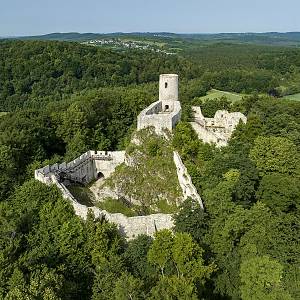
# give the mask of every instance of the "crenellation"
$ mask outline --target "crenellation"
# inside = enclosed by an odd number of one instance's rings
[[[171,214],[156,214],[145,216],[127,217],[119,213],[110,213],[94,206],[90,207],[80,204],[70,192],[66,186],[72,182],[79,182],[83,184],[87,184],[96,179],[101,178],[107,178],[115,171],[116,167],[123,163],[132,164],[130,157],[123,151],[100,151],[90,150],[68,163],[55,164],[46,166],[35,171],[35,178],[40,181],[48,185],[55,184],[60,190],[64,198],[68,199],[74,208],[75,214],[86,220],[89,209],[93,211],[95,217],[104,217],[109,221],[115,223],[129,240],[140,234],[147,234],[153,236],[156,230],[165,229],[170,229],[174,226]],[[178,100],[178,75],[174,74],[164,74],[160,76],[159,91],[159,101],[153,103],[139,114],[137,122],[137,131],[149,127],[154,127],[156,133],[162,135],[166,136],[166,129],[171,132],[175,126],[180,120],[181,116],[181,106]],[[198,135],[204,142],[214,143],[218,146],[225,146],[238,123],[241,121],[245,123],[247,120],[245,116],[238,112],[232,113],[222,110],[216,112],[214,118],[205,118],[202,113],[200,107],[193,107],[194,113],[194,122],[191,123]],[[178,152],[174,151],[173,160],[176,166],[178,181],[182,190],[183,199],[191,198],[197,201],[202,209],[204,208],[202,200]],[[133,136],[133,142],[139,143],[138,139],[135,141]]]

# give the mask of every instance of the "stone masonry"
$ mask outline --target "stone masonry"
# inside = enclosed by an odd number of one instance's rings
[[[130,157],[127,157],[125,151],[115,151],[111,152],[101,151],[88,151],[71,162],[67,163],[55,164],[51,166],[46,166],[35,171],[35,179],[36,179],[48,185],[55,184],[60,190],[64,198],[68,200],[72,205],[76,214],[85,220],[87,218],[88,210],[92,210],[96,217],[104,217],[109,221],[115,223],[123,234],[130,240],[140,234],[153,235],[157,230],[166,229],[171,229],[173,226],[173,220],[171,215],[167,214],[154,214],[146,216],[127,217],[119,213],[109,213],[94,206],[88,207],[79,203],[70,192],[67,188],[68,184],[75,183],[87,184],[94,180],[109,177],[114,171],[117,166],[123,163],[130,164]],[[159,89],[159,101],[155,102],[141,112],[138,117],[137,128],[138,130],[152,126],[157,134],[165,135],[165,130],[172,132],[172,130],[180,119],[181,115],[181,107],[178,97],[178,75],[174,74],[164,74],[160,76]],[[218,147],[226,145],[234,129],[241,119],[245,124],[246,118],[242,113],[229,113],[226,111],[217,111],[214,118],[205,118],[202,114],[200,107],[193,107],[194,113],[194,121],[192,125],[199,137],[205,142],[215,143]],[[202,200],[197,191],[188,172],[181,159],[179,153],[174,151],[174,161],[177,171],[178,180],[181,187],[184,199],[191,198],[197,201],[203,209]]]
[[[181,108],[180,101],[178,101],[178,75],[174,74],[160,74],[159,89],[159,101],[153,103],[141,112],[138,117],[137,124],[137,129],[140,130],[152,126],[154,127],[157,134],[163,134],[164,129],[169,129],[170,133],[180,119],[181,115]]]
[[[200,107],[192,107],[194,114],[194,119],[191,123],[192,127],[196,132],[199,138],[200,139],[207,143],[214,143],[217,147],[226,146],[234,130],[241,120],[245,124],[248,119],[242,113],[238,112],[229,113],[228,111],[222,110],[218,110],[215,114],[214,118],[207,118],[203,116],[202,112]]]

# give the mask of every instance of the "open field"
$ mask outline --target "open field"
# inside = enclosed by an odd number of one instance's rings
[[[223,91],[219,90],[213,89],[209,91],[207,95],[200,98],[202,100],[208,100],[213,99],[220,98],[225,96],[229,101],[233,102],[241,100],[245,95],[243,94],[241,94],[230,92]]]
[[[288,95],[282,98],[285,99],[291,100],[300,101],[300,93],[296,93],[298,94]]]

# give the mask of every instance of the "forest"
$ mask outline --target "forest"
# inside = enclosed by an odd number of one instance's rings
[[[186,47],[180,54],[170,55],[148,51],[115,51],[66,42],[50,41],[0,41],[0,111],[6,112],[0,115],[0,299],[11,300],[36,299],[52,300],[65,299],[116,299],[295,300],[300,299],[300,156],[300,102],[280,98],[285,95],[300,92],[300,49],[294,48],[218,43],[201,47]],[[157,98],[157,81],[159,73],[179,73],[180,79],[180,99],[183,109],[183,117],[174,132],[170,147],[179,151],[205,206],[204,210],[191,200],[186,200],[174,217],[175,226],[172,232],[167,230],[157,232],[154,238],[142,235],[128,242],[115,226],[102,219],[96,219],[91,213],[85,222],[75,215],[72,207],[54,186],[47,186],[33,179],[33,170],[48,164],[73,159],[89,149],[110,150],[125,149],[135,128],[138,113]],[[220,148],[200,142],[188,122],[191,117],[191,105],[200,105],[205,115],[212,116],[216,110],[223,108],[244,113],[248,119],[247,123],[238,126],[227,147]],[[211,88],[246,94],[241,100],[232,102],[224,97],[202,102],[202,98]]]

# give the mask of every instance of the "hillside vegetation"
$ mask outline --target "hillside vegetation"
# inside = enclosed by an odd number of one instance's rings
[[[177,177],[176,167],[173,160],[173,150],[169,142],[163,138],[158,136],[151,130],[145,129],[134,134],[134,141],[127,148],[126,152],[130,163],[129,166],[122,164],[107,181],[106,184],[120,195],[120,198],[130,204],[140,214],[147,214],[155,212],[168,213],[177,211],[179,204],[183,201],[182,196],[182,192]]]
[[[71,41],[84,41],[104,39],[117,39],[135,40],[149,42],[154,41],[158,41],[166,43],[170,46],[175,44],[179,44],[183,47],[188,47],[191,42],[196,44],[205,43],[228,42],[251,44],[274,45],[280,45],[295,46],[300,44],[300,32],[288,32],[284,33],[278,32],[254,33],[229,33],[207,34],[178,34],[166,32],[148,33],[110,33],[106,34],[92,33],[86,33],[68,32],[66,33],[54,33],[38,36],[27,36],[17,39],[30,40],[48,40]]]
[[[156,82],[160,73],[178,73],[182,80],[198,79],[198,88],[203,94],[213,88],[230,92],[245,93],[269,93],[274,96],[282,96],[299,92],[300,80],[300,50],[296,48],[290,48],[250,45],[230,44],[226,43],[195,45],[186,41],[187,48],[178,55],[168,55],[151,51],[134,50],[126,51],[113,51],[109,49],[81,45],[77,43],[71,43],[51,41],[0,41],[0,111],[13,111],[19,108],[44,108],[46,103],[68,99],[74,93],[94,88],[120,86],[126,86],[143,83]]]
[[[144,52],[117,52],[79,45],[75,43],[10,41],[0,43],[0,87],[1,111],[11,111],[0,118],[0,299],[10,300],[37,299],[89,300],[108,299],[136,299],[275,300],[300,300],[300,213],[299,165],[300,133],[300,102],[259,94],[265,92],[273,95],[299,87],[299,48],[264,47],[222,44],[199,47],[181,57]],[[166,230],[155,233],[155,238],[141,235],[128,243],[113,224],[89,214],[86,222],[75,215],[72,207],[54,186],[47,186],[32,179],[34,170],[45,165],[72,159],[90,149],[112,150],[129,148],[134,158],[145,157],[145,175],[152,167],[168,180],[157,181],[155,176],[142,180],[129,168],[121,167],[116,173],[130,176],[135,180],[128,191],[152,204],[160,189],[167,195],[169,204],[177,202],[176,177],[169,165],[169,148],[179,151],[205,206],[204,211],[193,201],[186,200],[174,216],[174,232]],[[156,81],[160,72],[178,72],[180,76],[180,98],[183,108],[183,118],[174,131],[172,146],[156,138],[143,140],[146,147],[130,145],[131,135],[136,127],[136,116],[145,107],[158,98]],[[213,115],[219,107],[242,112],[248,116],[248,122],[238,126],[228,146],[220,149],[200,142],[188,122],[191,105],[201,103],[205,115]],[[234,102],[221,98],[205,101],[200,100],[211,88],[233,92],[249,93],[249,96]],[[146,182],[153,182],[156,187],[153,191],[146,188]],[[131,81],[130,73],[138,76]]]
[[[0,43],[0,111],[12,111],[19,107],[23,108],[30,107],[41,108],[47,102],[64,99],[77,91],[108,86],[122,86],[157,81],[157,74],[171,72],[178,72],[182,78],[192,78],[197,71],[195,66],[183,59],[176,56],[169,56],[162,54],[157,54],[150,51],[142,54],[134,51],[130,52],[119,52],[81,45],[76,43],[29,41],[25,42],[21,41],[5,41]]]

